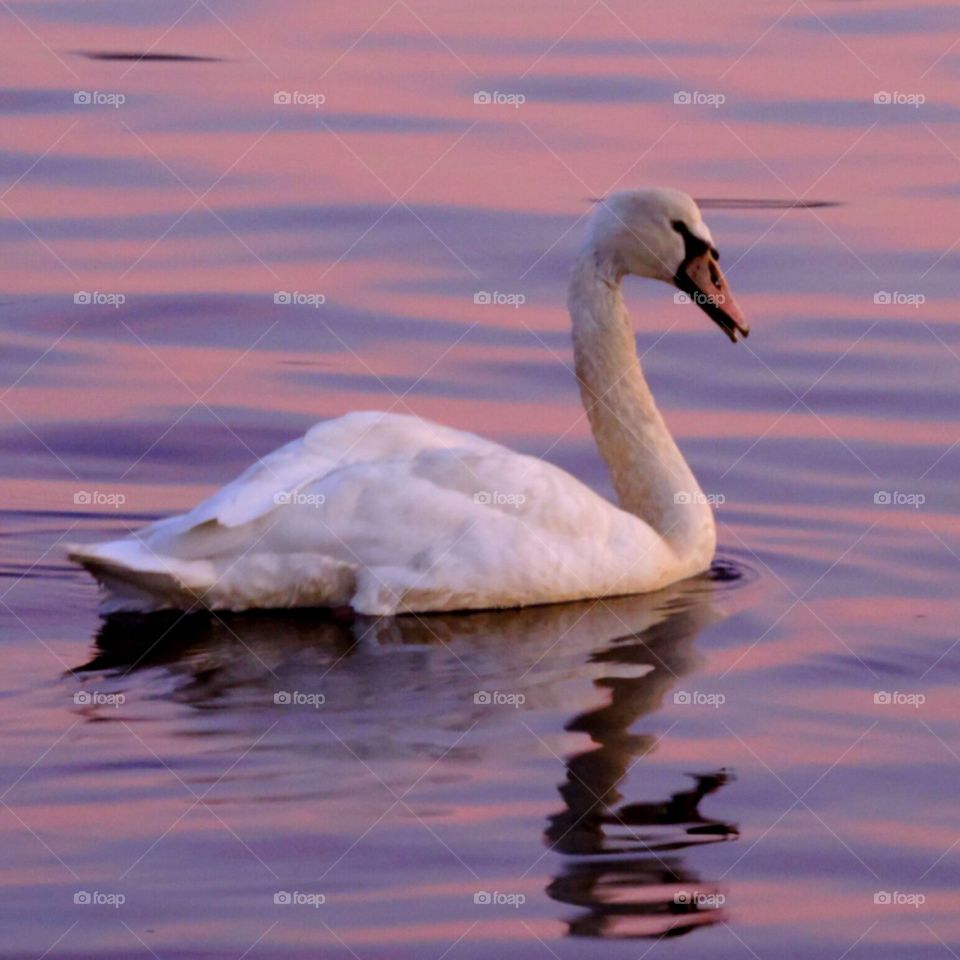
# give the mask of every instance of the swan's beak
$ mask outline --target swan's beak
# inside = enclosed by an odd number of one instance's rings
[[[710,249],[685,260],[678,271],[674,281],[677,287],[685,293],[713,319],[735,344],[738,332],[744,339],[749,333],[749,328],[742,313],[734,300],[727,283],[717,263],[714,251]]]

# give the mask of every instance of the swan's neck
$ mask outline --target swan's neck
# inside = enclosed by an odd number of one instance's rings
[[[713,512],[662,419],[640,368],[634,334],[620,293],[621,272],[615,265],[586,252],[579,260],[570,282],[569,307],[572,321],[575,363],[582,398],[598,449],[607,463],[621,508],[640,517],[662,536],[684,566],[690,564],[691,572],[705,568],[713,556],[716,538]]]

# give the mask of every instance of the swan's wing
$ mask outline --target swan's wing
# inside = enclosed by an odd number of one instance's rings
[[[441,426],[415,417],[379,412],[354,412],[343,417],[318,423],[302,437],[265,456],[220,490],[185,514],[157,524],[156,529],[168,533],[181,532],[212,522],[228,528],[238,527],[252,522],[290,501],[306,486],[321,480],[330,473],[361,463],[411,458],[426,450],[454,447],[469,452],[506,449],[469,433]]]

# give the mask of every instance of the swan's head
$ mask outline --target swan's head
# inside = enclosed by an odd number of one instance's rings
[[[668,282],[683,291],[715,321],[735,343],[738,335],[747,336],[749,328],[717,263],[719,254],[695,200],[685,193],[669,188],[654,188],[619,192],[598,201],[590,225],[587,244],[594,256],[610,265],[618,277],[628,273]]]

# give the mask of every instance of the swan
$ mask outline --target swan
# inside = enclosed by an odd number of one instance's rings
[[[595,442],[608,467],[620,505],[611,503],[559,467],[466,432],[392,412],[355,412],[314,425],[304,436],[269,454],[190,512],[155,522],[120,540],[68,547],[69,558],[85,567],[105,589],[102,611],[344,607],[368,616],[513,607],[651,592],[706,570],[715,554],[716,534],[712,510],[667,428],[644,379],[620,286],[626,274],[666,281],[683,291],[734,341],[750,332],[717,264],[719,254],[694,199],[672,188],[621,191],[597,202],[569,284],[568,306],[572,324],[576,376]]]

